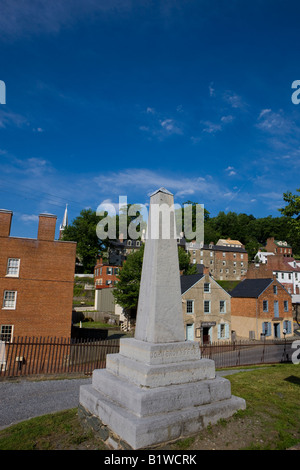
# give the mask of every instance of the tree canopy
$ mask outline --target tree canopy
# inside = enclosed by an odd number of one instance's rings
[[[136,312],[138,300],[144,252],[144,246],[143,244],[139,250],[129,255],[120,272],[118,278],[118,282],[113,292],[116,303],[122,306],[125,310],[133,312],[133,316]],[[186,253],[184,249],[178,246],[179,269],[185,274],[192,274],[196,273],[196,266],[190,264],[190,254]]]

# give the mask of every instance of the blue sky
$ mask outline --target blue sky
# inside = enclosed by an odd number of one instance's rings
[[[177,204],[189,200],[203,204],[213,217],[220,211],[244,212],[259,217],[279,215],[277,209],[284,206],[282,193],[300,188],[300,106],[292,103],[292,81],[300,79],[299,2],[290,0],[219,1],[215,0],[51,0],[0,0],[0,79],[6,83],[6,104],[0,104],[0,207],[14,211],[11,235],[37,237],[37,215],[42,212],[54,213],[58,216],[57,229],[67,203],[70,221],[89,206],[95,210],[104,201],[117,204],[120,196],[126,196],[130,203],[148,204],[150,193],[162,186],[173,192]]]

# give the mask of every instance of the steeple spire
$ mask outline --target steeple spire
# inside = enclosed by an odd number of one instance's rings
[[[63,234],[64,229],[68,226],[68,215],[67,208],[68,204],[66,204],[66,206],[63,219],[62,224],[60,224],[60,228],[59,239],[61,239]]]

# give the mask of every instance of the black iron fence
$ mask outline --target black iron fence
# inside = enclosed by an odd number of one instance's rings
[[[0,376],[22,376],[40,374],[53,374],[76,373],[90,374],[94,369],[105,368],[106,364],[106,354],[115,353],[119,351],[119,339],[104,340],[76,339],[71,340],[59,338],[21,338],[17,337],[13,342],[0,344]]]
[[[282,340],[242,341],[230,341],[218,342],[200,346],[202,357],[214,359],[216,368],[220,368],[233,367],[257,364],[266,364],[287,362],[291,362],[291,359],[293,351],[291,347],[292,340]]]
[[[70,340],[58,338],[28,338],[17,338],[11,343],[0,342],[0,377],[9,377],[35,375],[76,373],[91,374],[93,370],[106,367],[106,354],[119,353],[119,339],[95,340]],[[291,347],[292,341],[279,340],[281,341],[264,340],[266,341],[250,341],[218,342],[207,345],[200,345],[201,357],[213,359],[217,368],[235,367],[245,365],[290,362],[293,351]]]

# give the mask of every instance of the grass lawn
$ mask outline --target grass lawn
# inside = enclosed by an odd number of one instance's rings
[[[242,449],[259,450],[280,450],[287,449],[300,443],[300,366],[296,364],[277,364],[279,365],[264,366],[227,376],[232,386],[232,394],[242,397],[246,400],[247,409],[239,412],[227,420],[220,420],[215,426],[210,426],[194,436],[166,445],[161,445],[161,450],[238,450]],[[81,427],[77,415],[77,408],[66,411],[31,419],[22,423],[8,427],[0,432],[0,450],[30,450],[34,449],[49,450],[80,450],[107,449],[102,441],[91,432],[84,432]]]

